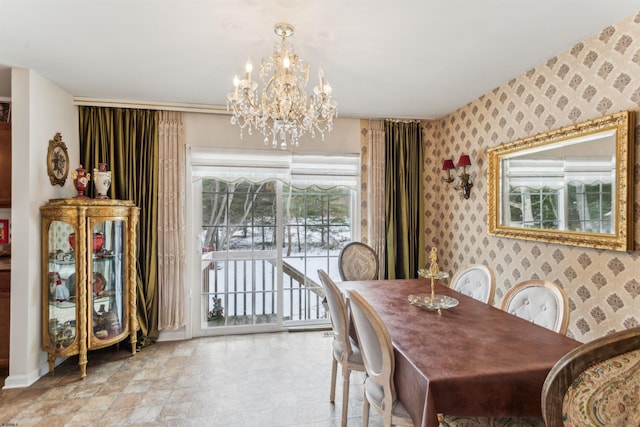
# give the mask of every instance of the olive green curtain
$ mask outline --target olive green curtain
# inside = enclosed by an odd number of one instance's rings
[[[402,278],[417,278],[417,270],[424,267],[424,222],[423,181],[424,153],[421,127],[419,122],[402,122],[387,120],[385,124],[385,156],[386,234],[386,242],[387,278],[391,279]]]
[[[140,218],[137,245],[138,253],[137,274],[137,314],[142,336],[138,344],[143,346],[157,339],[158,335],[157,248],[158,217],[157,212],[158,172],[158,134],[159,112],[151,110],[79,106],[80,158],[85,168],[90,172],[101,163],[106,163],[112,172],[112,184],[109,190],[109,197],[113,199],[132,200],[140,209]],[[89,196],[94,197],[95,188],[91,185]]]

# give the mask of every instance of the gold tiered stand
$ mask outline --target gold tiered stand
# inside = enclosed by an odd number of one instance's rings
[[[457,299],[444,295],[435,295],[435,280],[445,279],[449,277],[448,273],[440,270],[437,261],[437,250],[434,246],[432,249],[429,257],[431,262],[429,269],[422,269],[418,270],[418,275],[421,277],[430,279],[431,289],[430,295],[423,294],[417,295],[409,295],[409,301],[413,304],[425,308],[434,310],[438,310],[438,313],[441,314],[441,309],[446,308],[444,309],[455,307],[458,303]]]

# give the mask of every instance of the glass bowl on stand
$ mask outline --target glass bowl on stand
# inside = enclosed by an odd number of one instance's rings
[[[441,271],[439,271],[433,274],[427,269],[420,269],[417,274],[421,277],[430,279],[431,289],[431,294],[425,294],[409,295],[408,299],[412,305],[431,310],[437,310],[440,315],[441,313],[441,309],[449,309],[458,305],[458,300],[446,295],[435,294],[435,288],[434,284],[435,280],[441,280],[449,277],[448,273]]]

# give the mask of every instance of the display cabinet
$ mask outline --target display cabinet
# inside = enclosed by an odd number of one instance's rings
[[[140,210],[130,201],[78,198],[67,199],[53,199],[40,208],[42,215],[42,322],[43,350],[48,353],[49,372],[53,375],[55,358],[79,355],[79,364],[82,378],[86,377],[87,352],[116,344],[129,337],[133,355],[136,351],[136,332],[138,328],[136,313],[136,230]]]

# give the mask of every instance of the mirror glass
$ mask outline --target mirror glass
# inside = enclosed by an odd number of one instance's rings
[[[632,244],[631,219],[627,222],[632,204],[631,177],[627,170],[627,165],[633,166],[631,147],[633,114],[623,112],[489,149],[489,233],[502,236],[621,250],[629,250]]]

